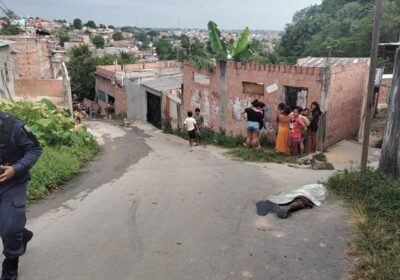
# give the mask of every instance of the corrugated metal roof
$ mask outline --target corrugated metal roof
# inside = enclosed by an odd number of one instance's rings
[[[394,42],[390,43],[381,43],[378,45],[383,46],[400,46],[400,42]]]
[[[16,42],[13,41],[5,40],[0,40],[0,47],[3,47],[8,46]]]
[[[303,58],[298,60],[297,63],[298,66],[309,67],[325,67],[327,66],[329,60],[329,65],[333,66],[340,65],[350,64],[363,63],[369,61],[369,58],[339,58],[333,57],[329,58],[325,57],[306,57],[308,58]]]
[[[157,78],[153,80],[149,81],[146,81],[142,83],[141,84],[147,87],[155,90],[160,92],[164,92],[176,89],[180,89],[183,81],[183,75],[176,75],[178,76],[163,77]]]

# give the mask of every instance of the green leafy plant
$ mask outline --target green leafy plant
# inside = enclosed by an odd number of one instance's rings
[[[37,164],[33,168],[31,174],[32,179],[28,191],[28,199],[35,200],[42,198],[78,173],[82,165],[87,161],[92,158],[99,148],[99,146],[94,138],[85,126],[80,125],[76,126],[70,117],[72,116],[69,111],[58,109],[50,100],[44,99],[39,102],[13,102],[6,99],[0,99],[0,111],[7,112],[19,118],[26,123],[43,147],[43,153]]]
[[[338,196],[343,198],[353,207],[353,214],[350,222],[354,227],[354,233],[349,245],[348,252],[355,260],[355,268],[352,272],[352,279],[397,279],[400,274],[400,264],[399,260],[400,244],[400,227],[399,222],[400,196],[400,181],[392,178],[382,173],[369,170],[365,172],[346,172],[335,176],[329,179],[328,184],[329,189]]]
[[[76,127],[68,112],[60,110],[49,100],[45,99],[39,102],[13,102],[6,99],[0,99],[0,110],[3,111],[8,112],[25,122],[42,145],[48,145],[52,146],[59,145],[64,145],[68,146],[77,145],[83,145],[95,141],[92,135],[87,130],[86,126],[80,126]]]

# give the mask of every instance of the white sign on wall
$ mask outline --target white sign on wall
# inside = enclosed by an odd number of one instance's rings
[[[268,93],[272,93],[278,90],[278,88],[279,88],[277,84],[273,84],[266,87],[267,94]]]

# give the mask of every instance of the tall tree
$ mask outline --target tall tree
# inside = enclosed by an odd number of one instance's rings
[[[287,25],[280,44],[277,50],[279,56],[286,59],[288,63],[293,63],[299,58],[309,56],[327,56],[330,48],[332,51],[332,55],[342,57],[365,57],[370,55],[370,44],[372,36],[374,13],[374,8],[373,1],[369,0],[325,0],[319,5],[314,5],[299,11],[293,16],[293,22]],[[381,36],[380,41],[385,42],[397,41],[397,25],[400,20],[400,1],[396,0],[385,0],[384,9],[382,16]],[[385,71],[392,72],[394,54],[392,53],[390,57],[385,57],[385,60],[379,61],[392,61],[391,66],[385,68]]]
[[[79,18],[75,18],[73,21],[73,25],[75,29],[80,29],[78,30],[82,29],[82,22]]]
[[[64,47],[64,43],[69,41],[70,39],[70,38],[67,32],[63,31],[62,30],[59,34],[60,45],[63,47]]]
[[[120,41],[124,39],[122,32],[118,31],[117,31],[113,33],[112,37],[114,41]]]
[[[94,45],[95,45],[97,49],[103,49],[105,45],[105,40],[101,35],[97,35],[93,37],[92,41]]]
[[[156,49],[157,55],[160,60],[166,60],[175,59],[177,55],[173,50],[173,46],[170,39],[166,38],[161,38],[156,44]]]
[[[68,71],[71,78],[71,88],[72,94],[82,98],[86,97],[93,100],[95,96],[95,78],[94,74],[96,70],[95,60],[92,55],[87,45],[83,45],[81,46],[72,48],[69,53],[69,61],[67,64]]]
[[[89,20],[85,25],[85,26],[90,28],[95,29],[97,28],[96,24],[93,20]]]
[[[112,65],[116,63],[119,64],[130,64],[135,63],[136,59],[134,56],[125,52],[121,52],[120,54],[111,54],[105,55],[101,57],[96,57],[96,65]]]
[[[16,25],[11,23],[11,21],[7,18],[5,18],[5,24],[1,27],[0,31],[0,35],[17,35],[22,33],[22,30]]]

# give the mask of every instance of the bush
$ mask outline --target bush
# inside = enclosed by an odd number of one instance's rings
[[[68,180],[78,173],[82,165],[91,158],[98,151],[99,147],[93,136],[87,130],[85,126],[75,126],[70,117],[69,112],[60,110],[50,101],[45,99],[40,102],[13,102],[3,99],[0,102],[0,111],[8,112],[24,121],[30,128],[33,134],[37,137],[43,148],[43,154],[35,166],[31,169],[31,180],[28,191],[28,199],[33,200],[42,198],[52,190]]]
[[[353,221],[357,229],[350,245],[350,254],[356,259],[356,268],[353,274],[353,279],[397,279],[400,274],[400,227],[399,223],[400,209],[400,181],[393,179],[382,173],[369,170],[365,172],[347,172],[334,176],[328,181],[328,185],[331,190],[351,204],[354,210]]]
[[[7,99],[0,99],[0,111],[8,112],[24,121],[29,127],[42,145],[65,145],[69,146],[74,145],[82,145],[89,144],[94,141],[93,137],[84,126],[76,127],[70,116],[70,112],[59,110],[50,100],[44,99],[39,102],[12,102]]]
[[[31,179],[28,191],[28,200],[36,200],[45,197],[47,194],[72,178],[78,173],[80,169],[87,161],[91,159],[98,150],[99,146],[95,143],[81,147],[77,146],[67,147],[69,146],[44,147],[42,156],[37,163],[31,170]]]
[[[278,153],[273,150],[265,149],[261,149],[259,150],[243,148],[238,148],[228,151],[228,155],[232,156],[235,159],[253,162],[264,162],[285,163],[296,163],[297,157],[287,155]]]

